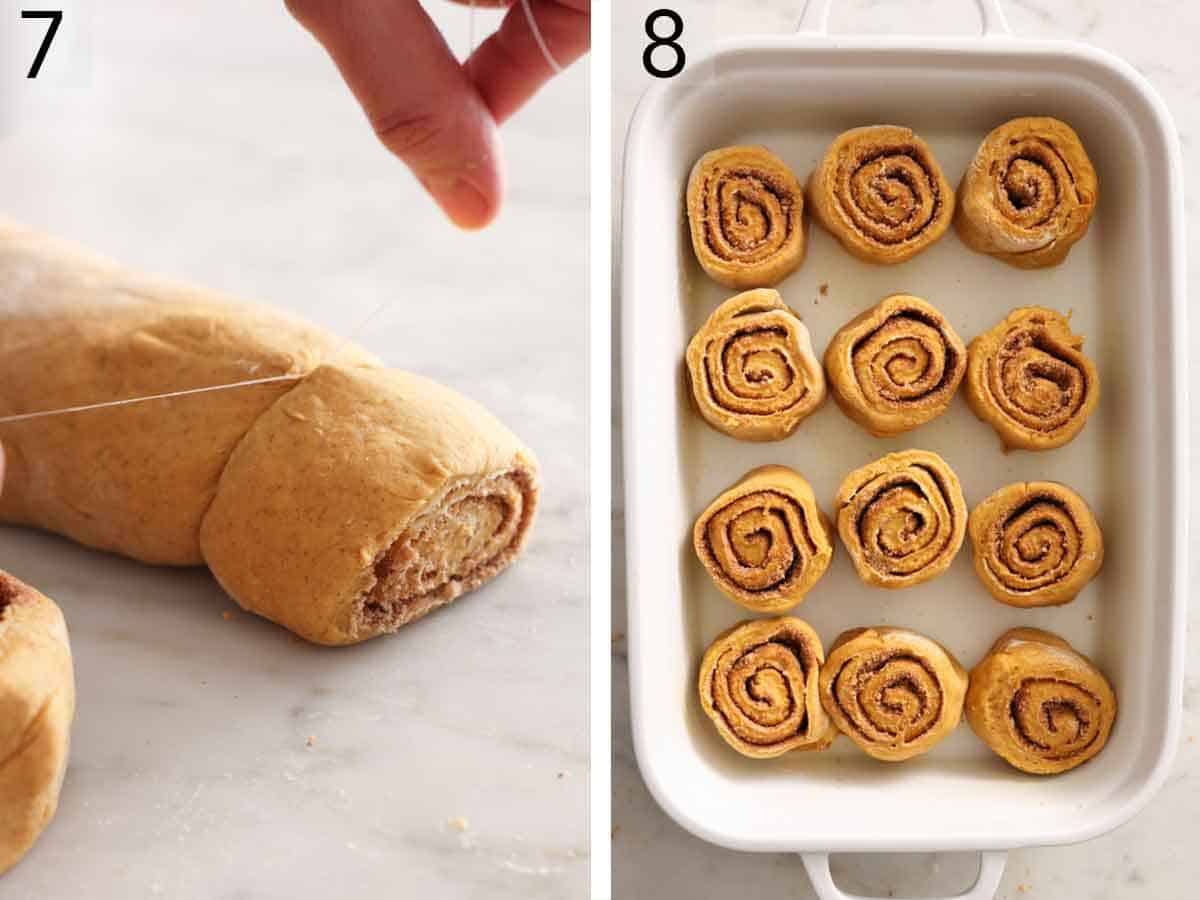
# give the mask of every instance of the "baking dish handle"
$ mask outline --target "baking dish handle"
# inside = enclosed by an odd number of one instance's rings
[[[982,851],[979,872],[974,884],[966,891],[945,900],[993,900],[998,889],[1004,871],[1007,855],[1005,851]],[[843,892],[834,882],[827,853],[802,853],[802,861],[819,900],[869,900],[873,899]]]
[[[830,10],[834,0],[808,0],[796,30],[803,32],[827,35]],[[1007,35],[1011,33],[999,0],[975,0],[980,12],[982,24],[982,36]]]

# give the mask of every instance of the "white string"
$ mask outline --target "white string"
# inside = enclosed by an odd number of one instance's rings
[[[0,417],[0,424],[36,419],[106,408],[118,407],[140,403],[284,381],[298,381],[304,379],[310,372],[272,376],[170,392],[112,401],[106,401],[63,408]],[[351,331],[345,340],[352,343],[366,326],[395,301],[393,296],[376,305]],[[350,349],[348,348],[340,353],[335,354],[325,361],[326,365],[334,363]]]
[[[308,373],[280,375],[219,385],[202,387],[141,397],[88,404],[54,410],[50,410],[0,417],[0,424],[29,420],[66,414],[127,405],[249,386],[291,380],[300,380],[306,377]]]
[[[563,71],[561,67],[551,52],[538,26],[534,17],[530,0],[521,0],[522,6],[531,31],[543,55],[553,72],[557,74]]]

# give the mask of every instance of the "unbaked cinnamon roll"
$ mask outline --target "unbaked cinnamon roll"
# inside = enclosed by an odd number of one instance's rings
[[[1080,766],[1100,752],[1107,742],[1117,711],[1117,699],[1106,677],[1084,656],[1073,649],[1067,641],[1051,633],[1033,628],[1015,628],[1002,635],[980,663],[971,671],[965,706],[966,717],[973,730],[992,750],[1016,768],[1032,774],[1057,774]]]
[[[762,146],[731,146],[708,152],[694,164],[687,186],[686,207],[694,251],[702,268],[717,282],[734,289],[773,286],[797,269],[804,259],[803,194],[800,183],[788,166]]]
[[[833,554],[832,527],[818,506],[809,483],[796,472],[784,466],[770,465],[754,469],[715,499],[696,521],[692,537],[696,554],[718,588],[736,602],[756,612],[769,613],[781,612],[798,604],[827,569]]]
[[[1054,482],[1018,482],[1002,488],[981,502],[971,513],[968,524],[978,576],[995,599],[1012,606],[1033,607],[1069,603],[1098,572],[1103,562],[1104,548],[1100,526],[1084,500],[1067,486]]]
[[[837,637],[820,672],[821,703],[838,729],[870,756],[885,761],[903,761],[928,751],[959,724],[967,683],[967,673],[951,653],[935,641],[908,629],[881,627],[851,629]]]
[[[948,406],[965,373],[967,356],[964,344],[942,314],[927,301],[911,295],[895,293],[851,320],[835,334],[825,353],[824,364],[835,399],[845,413],[877,437],[900,434],[924,424],[941,414]]]
[[[987,134],[960,183],[955,227],[965,245],[1020,268],[1037,268],[1056,265],[1065,259],[1073,245],[1085,236],[1098,199],[1099,186],[1096,173],[1076,132],[1063,122],[1049,117],[1022,117],[1007,122]]]
[[[951,222],[955,201],[954,194],[929,146],[909,129],[889,124],[850,129],[835,138],[809,179],[807,193],[813,217],[853,255],[870,263],[891,264],[903,262],[923,251],[943,235]]]
[[[825,376],[813,350],[809,333],[799,316],[783,302],[776,290],[758,289],[735,295],[715,310],[688,345],[686,359],[691,389],[698,411],[713,428],[738,439],[760,441],[780,440],[793,433],[802,420],[823,404],[827,394]]]
[[[959,480],[944,459],[934,453],[920,450],[908,450],[889,454],[849,474],[840,487],[835,500],[837,530],[860,576],[865,583],[886,588],[903,588],[922,583],[946,571],[960,548],[966,531],[967,512]]]
[[[1021,307],[1010,313],[1005,320],[973,340],[969,346],[966,379],[966,400],[976,416],[995,428],[1006,448],[1037,450],[1057,448],[1071,441],[1083,427],[1099,401],[1100,389],[1097,368],[1082,351],[1084,339],[1072,332],[1067,318],[1055,311],[1039,307]]]
[[[744,621],[719,636],[706,651],[699,672],[699,693],[702,706],[724,740],[739,753],[752,758],[772,758],[794,750],[824,750],[837,735],[818,697],[818,678],[824,657],[820,638],[806,622],[792,617]]]

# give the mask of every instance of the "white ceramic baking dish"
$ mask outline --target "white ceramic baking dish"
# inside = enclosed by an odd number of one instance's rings
[[[1178,145],[1168,112],[1143,78],[1123,62],[1086,45],[1010,38],[995,2],[984,3],[984,36],[973,39],[827,36],[827,0],[805,14],[814,33],[727,42],[679,76],[646,92],[627,139],[622,233],[623,378],[630,672],[634,735],[641,772],[658,802],[684,827],[715,844],[751,851],[799,851],[822,898],[844,897],[829,875],[828,852],[981,850],[980,876],[966,897],[992,897],[1009,848],[1082,841],[1108,831],[1134,815],[1163,783],[1177,739],[1181,706],[1185,598],[1186,460],[1183,193]],[[693,258],[683,218],[682,192],[690,166],[704,151],[730,143],[764,143],[805,178],[830,140],[846,127],[883,122],[909,125],[928,140],[955,185],[983,135],[1008,117],[1053,114],[1077,128],[1101,176],[1101,198],[1092,230],[1058,269],[1024,272],[966,250],[952,231],[929,251],[898,267],[875,267],[856,261],[815,227],[804,266],[780,286],[785,300],[803,315],[819,355],[838,326],[888,293],[907,290],[933,301],[967,341],[1025,302],[1073,310],[1072,324],[1099,365],[1104,393],[1097,413],[1074,443],[1054,452],[1002,454],[993,431],[972,417],[960,396],[942,418],[898,439],[871,439],[830,402],[782,443],[749,445],[711,431],[691,409],[681,363],[687,339],[728,292],[705,277]],[[1103,573],[1066,608],[1021,611],[993,602],[975,578],[967,546],[945,575],[918,588],[892,593],[863,586],[839,547],[833,566],[796,613],[813,624],[827,644],[848,626],[883,623],[908,625],[944,641],[969,668],[1005,628],[1027,623],[1057,631],[1098,662],[1117,688],[1121,711],[1110,744],[1096,761],[1055,779],[1026,776],[1004,765],[964,725],[929,754],[898,766],[874,762],[844,739],[824,754],[795,754],[770,762],[745,760],[723,745],[694,698],[696,669],[705,645],[724,628],[748,614],[718,594],[690,550],[690,524],[711,498],[752,466],[778,461],[805,473],[828,510],[839,481],[849,470],[891,450],[912,446],[941,452],[960,475],[969,507],[1010,480],[1048,478],[1074,485],[1096,509],[1109,545]]]

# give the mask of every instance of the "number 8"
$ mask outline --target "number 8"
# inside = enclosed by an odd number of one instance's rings
[[[651,42],[643,51],[643,66],[650,75],[660,78],[669,78],[678,74],[683,70],[686,60],[685,50],[676,42],[683,33],[683,18],[672,9],[659,9],[649,14],[645,22],[645,31]],[[670,68],[662,69],[655,66],[652,59],[654,49],[660,46],[671,47],[675,52],[675,62]],[[672,23],[672,31],[662,37],[655,33],[655,26],[660,18],[666,18]]]

